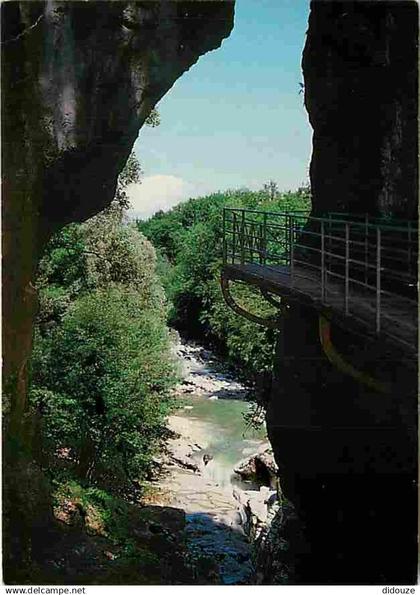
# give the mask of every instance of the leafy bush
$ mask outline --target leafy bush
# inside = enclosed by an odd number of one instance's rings
[[[139,173],[136,162],[130,159],[128,171],[119,186],[116,199],[108,209],[81,225],[70,225],[52,239],[39,267],[38,286],[41,305],[36,327],[32,364],[31,400],[41,417],[44,464],[55,470],[64,468],[82,478],[97,481],[99,477],[114,485],[128,478],[139,480],[146,475],[162,434],[165,418],[171,407],[169,390],[175,381],[175,370],[166,322],[167,306],[163,289],[156,271],[157,259],[153,246],[135,227],[124,224],[125,195],[123,187]]]
[[[68,311],[61,323],[46,337],[38,339],[33,365],[34,401],[43,413],[48,450],[55,453],[64,447],[70,451],[80,476],[89,478],[105,472],[109,468],[123,469],[128,476],[135,478],[144,476],[161,434],[164,418],[169,413],[170,402],[167,393],[174,379],[173,365],[170,357],[168,333],[161,319],[153,312],[142,308],[142,299],[135,291],[114,287],[96,291],[78,299]]]

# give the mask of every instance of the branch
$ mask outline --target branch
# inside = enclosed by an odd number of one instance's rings
[[[26,35],[38,25],[40,21],[44,18],[45,14],[41,14],[38,18],[35,23],[26,29],[25,29],[19,34],[15,37],[5,41],[1,42],[0,41],[0,45],[6,45],[12,42],[18,41],[18,40]]]

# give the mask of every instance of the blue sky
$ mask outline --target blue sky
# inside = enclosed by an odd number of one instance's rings
[[[309,0],[236,0],[234,30],[220,48],[201,57],[197,63],[179,79],[158,105],[162,123],[156,128],[143,128],[134,148],[144,171],[143,184],[129,188],[134,210],[139,214],[147,215],[160,208],[166,209],[190,197],[230,188],[248,187],[256,190],[270,179],[274,179],[282,190],[293,189],[306,181],[311,149],[311,132],[299,84],[302,80],[301,61],[309,10]]]

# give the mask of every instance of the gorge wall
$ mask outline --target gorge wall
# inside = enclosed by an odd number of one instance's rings
[[[378,0],[349,2],[316,0],[311,3],[309,26],[302,63],[305,86],[305,104],[313,130],[313,152],[310,172],[313,197],[313,212],[317,214],[328,211],[349,211],[354,213],[389,214],[402,218],[417,218],[418,175],[417,136],[418,50],[417,46],[418,16],[416,3],[409,1],[390,2]]]
[[[42,536],[49,521],[48,489],[33,460],[32,441],[36,439],[36,428],[27,408],[27,364],[31,350],[33,320],[36,309],[36,297],[33,285],[35,270],[44,245],[53,232],[69,222],[84,220],[108,205],[114,196],[117,178],[150,111],[181,74],[190,68],[202,54],[218,47],[232,29],[234,4],[229,0],[172,0],[100,2],[35,0],[2,3],[2,45],[3,291],[4,482],[4,559],[6,581],[19,569],[21,581],[35,551],[40,551]]]
[[[283,492],[295,504],[306,539],[295,546],[295,581],[299,583],[386,584],[416,583],[417,574],[417,368],[415,356],[391,350],[380,342],[367,342],[365,338],[333,327],[333,342],[348,360],[369,371],[371,375],[391,384],[391,394],[376,393],[342,374],[330,364],[323,353],[318,336],[318,316],[312,311],[291,302],[286,314],[277,350],[272,392],[267,414],[267,425],[279,467]],[[418,8],[415,2],[312,1],[303,61],[305,101],[313,131],[313,150],[310,173],[313,196],[313,213],[319,215],[328,211],[393,215],[417,220],[417,101],[417,44]],[[264,578],[265,583],[276,579],[274,563]]]

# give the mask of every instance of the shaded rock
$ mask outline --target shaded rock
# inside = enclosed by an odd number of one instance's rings
[[[236,488],[233,491],[233,495],[238,502],[243,526],[246,534],[253,542],[261,538],[262,535],[267,533],[270,527],[272,521],[279,507],[279,504],[276,491],[264,486],[259,491],[251,490],[243,490]]]
[[[3,439],[12,445],[3,461],[11,473],[28,465],[21,453],[31,449],[31,438],[27,430],[28,405],[27,401],[28,363],[31,351],[33,321],[37,307],[34,279],[37,264],[48,239],[66,223],[85,220],[109,205],[115,193],[117,178],[130,153],[139,131],[154,106],[181,75],[193,65],[203,53],[218,47],[232,29],[234,4],[225,0],[184,2],[158,0],[151,2],[67,2],[55,0],[46,2],[6,2],[1,4],[2,28],[2,130],[4,150],[2,154],[2,178],[3,372],[5,425]],[[5,577],[7,581],[19,581],[15,569],[26,567],[30,556],[37,546],[32,527],[43,533],[49,521],[48,513],[25,528],[21,511],[27,495],[13,490],[19,479],[5,483],[3,498],[7,515],[5,529],[14,533],[5,538]],[[46,497],[36,505],[40,511],[45,509]]]
[[[164,527],[170,532],[175,533],[183,530],[185,526],[185,512],[177,508],[166,506],[143,506],[140,512],[140,517],[148,521],[149,527],[154,526]]]
[[[417,217],[418,179],[417,135],[418,79],[417,43],[418,9],[415,2],[366,2],[342,0],[333,2],[312,2],[308,30],[302,62],[305,85],[305,103],[314,132],[314,140],[310,172],[314,213],[341,211],[352,213],[391,214],[404,218]]]
[[[333,327],[333,339],[336,349],[350,361],[361,361],[359,368],[392,386],[392,394],[384,398],[341,372],[326,358],[319,341],[318,313],[292,301],[286,317],[282,318],[274,362],[273,384],[267,411],[267,431],[280,468],[281,486],[302,520],[311,555],[291,545],[302,584],[415,584],[418,576],[417,525],[418,436],[417,432],[418,374],[416,364],[397,350],[391,352],[381,337],[376,343],[368,343],[365,337]],[[332,2],[312,2],[303,58],[305,102],[314,132],[311,166],[312,214],[318,217],[332,211],[356,216],[367,212],[371,216],[391,214],[405,219],[418,218],[418,6],[415,2],[371,2],[340,0]],[[279,517],[277,543],[280,551],[284,525]],[[398,564],[395,563],[395,548],[390,547],[390,534],[394,543],[398,543]],[[270,580],[277,580],[278,572],[274,568]]]
[[[213,558],[217,561],[217,567],[219,571],[221,584],[248,584],[250,578],[253,573],[253,565],[250,559],[249,545],[244,538],[243,534],[226,525],[213,515],[200,513],[187,514],[187,533],[190,541],[190,545],[198,560],[203,556]]]
[[[254,544],[256,554],[255,559],[258,570],[256,577],[257,584],[271,585],[276,584],[283,584],[287,585],[299,583],[296,568],[299,557],[310,554],[309,544],[305,541],[302,522],[298,517],[292,503],[283,498],[270,510],[269,521],[266,526],[259,534]]]
[[[271,448],[263,445],[258,452],[240,462],[239,464],[235,466],[234,471],[237,474],[244,480],[249,480],[275,487],[277,476],[278,468],[274,458],[273,452]]]

